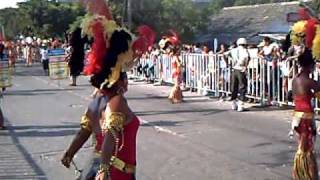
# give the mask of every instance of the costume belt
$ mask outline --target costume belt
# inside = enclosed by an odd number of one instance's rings
[[[295,118],[306,119],[310,119],[310,120],[314,118],[314,113],[312,112],[302,112],[294,111],[293,116]]]
[[[126,163],[120,159],[114,156],[112,156],[110,162],[111,165],[115,168],[125,173],[129,174],[133,174],[135,173],[135,169],[136,169],[135,165],[131,165]]]

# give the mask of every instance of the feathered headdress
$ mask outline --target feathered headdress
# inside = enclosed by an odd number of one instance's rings
[[[169,42],[175,46],[177,46],[180,42],[179,36],[178,33],[173,30],[169,30],[169,31],[171,34],[171,36],[169,36]]]
[[[160,48],[165,49],[168,47],[172,46],[175,47],[173,46],[178,46],[180,42],[180,39],[178,33],[177,33],[173,30],[169,30],[170,35],[163,36],[162,40],[159,43]]]
[[[135,38],[128,30],[118,25],[113,19],[107,3],[103,0],[82,0],[82,2],[86,7],[88,13],[83,20],[82,25],[83,33],[94,39],[92,47],[88,57],[88,64],[84,71],[88,75],[93,75],[91,78],[91,83],[96,87],[101,89],[110,88],[117,82],[120,76],[120,72],[124,69],[124,65],[133,60],[135,52],[143,53],[147,50],[148,46],[152,45],[155,39],[155,32],[147,26],[142,26],[138,28],[139,38]]]
[[[293,45],[298,45],[304,43],[305,47],[311,50],[313,55],[316,60],[320,61],[320,31],[319,20],[315,17],[312,16],[308,9],[304,8],[299,10],[300,20],[293,25],[291,29],[291,41]]]
[[[141,25],[143,26],[138,27],[137,31],[139,35],[139,38],[133,43],[132,47],[134,50],[135,51],[142,52],[146,52],[150,46],[152,46],[156,38],[156,33],[149,27],[145,25]]]
[[[108,5],[107,4],[105,0],[80,0],[80,1],[86,8],[88,12],[89,13],[98,15],[103,16],[110,20],[113,19],[112,16],[111,12]]]

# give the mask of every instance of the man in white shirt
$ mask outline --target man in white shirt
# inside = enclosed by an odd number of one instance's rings
[[[232,59],[232,90],[231,101],[233,101],[232,108],[234,110],[238,110],[236,111],[242,112],[244,109],[243,105],[246,98],[247,82],[247,74],[246,76],[247,69],[250,59],[249,53],[247,47],[246,49],[247,41],[245,38],[239,38],[237,41],[237,47],[228,52],[228,55],[230,55]],[[241,96],[238,98],[238,92]],[[237,97],[239,100],[240,101],[237,101]]]
[[[43,44],[41,50],[40,49],[41,57],[41,61],[43,65],[43,69],[45,73],[45,75],[48,75],[49,74],[48,69],[49,71],[49,61],[47,45]]]

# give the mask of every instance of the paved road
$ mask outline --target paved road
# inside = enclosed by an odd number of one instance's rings
[[[287,138],[288,128],[289,111],[274,108],[270,109],[252,108],[248,112],[238,113],[229,110],[229,103],[221,102],[194,94],[185,93],[185,103],[178,105],[171,105],[166,98],[170,87],[157,87],[140,82],[131,82],[127,96],[129,102],[132,108],[140,118],[142,123],[138,136],[138,166],[137,179],[142,180],[265,180],[281,180],[290,179],[290,170],[296,146],[294,141]],[[0,133],[0,179],[38,179],[67,180],[75,178],[74,169],[67,170],[59,164],[59,160],[64,150],[79,128],[79,119],[90,99],[89,95],[92,90],[86,77],[81,77],[78,87],[70,87],[67,80],[59,81],[53,81],[43,75],[40,65],[29,68],[19,65],[16,69],[14,80],[14,86],[8,89],[0,103],[7,119],[8,130]],[[81,169],[91,150],[89,141],[74,160]]]

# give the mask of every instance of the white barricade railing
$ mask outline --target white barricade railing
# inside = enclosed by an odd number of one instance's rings
[[[292,89],[292,80],[298,72],[298,68],[296,60],[297,57],[290,57],[284,60],[276,60],[269,62],[258,57],[251,57],[247,70],[247,97],[262,104],[293,105],[293,103],[288,98]],[[226,97],[230,95],[232,87],[232,75],[231,60],[223,55],[215,54],[197,54],[183,53],[180,57],[183,66],[182,73],[183,82],[186,87],[205,92],[210,92],[217,97]],[[162,81],[169,83],[173,83],[172,74],[172,67],[173,59],[168,55],[150,55],[140,59],[140,63],[134,69],[132,73],[136,78],[143,78],[147,76],[153,80]],[[318,80],[320,75],[320,68],[317,68],[313,75],[315,80]],[[315,110],[320,111],[320,105],[318,100],[314,100]]]

